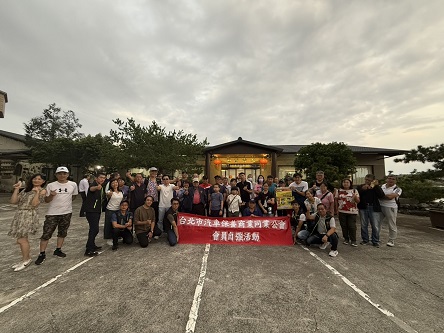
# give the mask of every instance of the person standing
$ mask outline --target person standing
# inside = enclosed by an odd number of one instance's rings
[[[97,249],[98,250],[102,249],[95,244],[95,239],[99,231],[99,223],[102,209],[102,205],[105,200],[104,188],[103,185],[107,176],[103,173],[99,173],[94,181],[91,185],[89,189],[85,204],[86,218],[88,222],[89,226],[88,241],[87,239],[85,255],[91,257],[98,255]]]
[[[242,201],[239,195],[239,191],[237,187],[232,185],[231,189],[231,193],[227,198],[227,205],[226,203],[227,209],[227,217],[239,217]]]
[[[244,172],[241,172],[240,174],[239,172],[240,182],[237,183],[236,187],[239,188],[241,198],[244,205],[245,205],[251,200],[250,196],[253,191],[251,183],[247,180]]]
[[[66,254],[61,250],[71,221],[72,213],[72,202],[78,193],[78,188],[76,183],[68,180],[69,175],[69,171],[67,167],[62,166],[57,168],[55,174],[57,181],[49,183],[46,189],[46,193],[45,202],[49,204],[43,227],[43,233],[40,242],[40,253],[35,263],[37,265],[41,265],[46,258],[46,253],[45,253],[49,240],[52,236],[56,228],[58,229],[57,240],[57,245],[53,255],[61,258],[66,257]]]
[[[104,227],[104,239],[107,240],[107,245],[113,245],[113,236],[112,215],[117,212],[120,208],[120,203],[123,199],[123,192],[119,188],[118,179],[113,179],[109,184],[108,188],[110,188],[106,192],[106,196],[108,201],[106,205]]]
[[[28,234],[35,234],[39,223],[38,208],[39,204],[45,200],[46,190],[42,188],[45,182],[44,177],[40,174],[34,174],[28,181],[23,191],[19,192],[21,188],[21,183],[19,182],[14,185],[14,190],[10,200],[10,204],[17,204],[17,210],[13,218],[8,235],[14,237],[16,240],[17,244],[19,244],[22,256],[22,261],[12,266],[15,271],[20,271],[28,267],[32,261],[30,255],[30,246],[28,238]]]
[[[341,187],[336,193],[336,197],[335,197],[338,214],[339,219],[344,239],[344,244],[348,246],[349,242],[352,247],[357,247],[356,238],[356,220],[358,212],[357,203],[361,202],[360,201],[359,192],[352,187],[352,181],[349,179],[343,179]]]
[[[360,197],[360,201],[358,204],[359,213],[361,224],[361,236],[362,240],[360,244],[365,245],[369,243],[368,225],[371,225],[372,232],[371,235],[371,241],[374,247],[379,247],[380,237],[381,208],[379,200],[385,197],[385,195],[378,182],[373,174],[369,174],[365,176],[365,183],[357,187]]]
[[[303,214],[306,210],[304,202],[306,198],[305,194],[308,189],[308,184],[307,182],[302,180],[302,175],[296,172],[293,176],[293,182],[288,187],[292,190],[292,194],[294,198],[298,203],[300,208]]]
[[[268,183],[264,183],[262,191],[257,195],[256,201],[260,210],[262,211],[263,215],[267,215],[274,216],[275,212],[274,207],[275,209],[275,194],[270,192]]]
[[[386,245],[390,247],[395,246],[395,240],[397,237],[397,227],[396,222],[398,209],[398,205],[397,201],[399,197],[402,193],[402,189],[395,184],[397,179],[395,175],[388,175],[386,179],[386,183],[381,186],[381,188],[385,194],[384,198],[379,200],[381,207],[383,218],[388,221],[389,231],[389,239]]]
[[[205,216],[205,206],[207,203],[207,198],[205,190],[201,187],[199,185],[199,179],[194,177],[193,181],[193,185],[189,190],[187,196],[184,192],[185,199],[187,197],[191,197],[192,203],[192,208],[191,212],[196,215]]]
[[[335,206],[334,197],[332,193],[328,190],[327,184],[324,182],[320,184],[320,190],[316,191],[316,195],[324,205],[331,216],[334,216],[335,212]]]
[[[79,216],[82,217],[86,217],[84,207],[87,193],[89,188],[89,182],[90,176],[89,174],[85,174],[82,179],[79,183],[79,188],[78,186],[79,193],[82,199],[82,205],[81,207]]]
[[[214,186],[213,184],[213,191],[210,195],[209,206],[210,206],[209,210],[210,214],[209,216],[215,217],[219,217],[223,216],[224,197],[222,193],[220,193],[220,186],[219,184],[215,184]]]
[[[174,192],[180,188],[174,185],[175,184],[170,184],[170,180],[168,175],[164,175],[162,178],[163,183],[156,188],[159,192],[159,207],[158,226],[161,231],[164,231],[163,226],[163,222],[165,215],[166,211],[171,207],[171,199],[173,198]]]

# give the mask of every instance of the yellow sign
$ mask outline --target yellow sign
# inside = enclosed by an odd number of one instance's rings
[[[279,210],[286,209],[290,209],[292,208],[291,203],[294,199],[293,194],[292,196],[292,191],[286,190],[279,190],[279,188],[276,189],[276,193],[277,209]]]

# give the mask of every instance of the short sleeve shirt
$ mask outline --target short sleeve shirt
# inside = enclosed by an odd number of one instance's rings
[[[391,187],[387,187],[387,184],[383,184],[381,187],[385,195],[396,193],[399,197],[402,193],[402,189],[396,185],[395,185]],[[385,199],[380,199],[379,201],[381,206],[383,207],[396,208],[398,207],[395,198],[389,200]]]
[[[52,201],[48,205],[48,210],[46,215],[62,215],[72,213],[72,197],[78,194],[78,188],[76,183],[71,181],[64,183],[60,183],[57,181],[47,184],[46,192],[46,196],[50,196],[52,191],[56,191],[56,195],[54,196]]]

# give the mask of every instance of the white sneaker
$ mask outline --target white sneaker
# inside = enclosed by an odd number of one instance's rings
[[[113,240],[111,239],[109,240],[107,240],[107,245],[112,246],[113,244]]]
[[[331,250],[329,253],[329,256],[334,257],[336,257],[338,255],[338,251],[336,249],[335,251]]]
[[[24,269],[29,266],[32,261],[32,259],[28,259],[28,260],[21,263],[16,267],[15,267],[14,271],[20,271]]]
[[[329,244],[330,246],[330,242],[327,242],[322,244],[318,247],[322,250],[325,250],[328,246]]]
[[[153,238],[156,240],[160,239],[159,238],[159,236],[154,236]]]
[[[390,239],[387,243],[386,245],[390,247],[394,247],[395,246],[394,242],[395,241]]]

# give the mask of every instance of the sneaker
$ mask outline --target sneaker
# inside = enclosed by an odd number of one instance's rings
[[[370,242],[366,241],[362,241],[361,240],[360,245],[366,245]]]
[[[154,236],[153,238],[156,240],[160,239],[159,238],[159,236]]]
[[[378,243],[373,243],[373,245],[372,243],[373,247],[379,248],[380,246],[380,244]]]
[[[356,242],[351,242],[351,246],[353,247],[357,247],[358,246]]]
[[[112,251],[116,251],[118,249],[118,245],[113,245],[112,247]]]
[[[338,255],[338,251],[336,249],[335,251],[331,250],[329,253],[329,256],[332,257],[336,257]]]
[[[92,249],[95,251],[97,251],[102,250],[102,246],[96,246]]]
[[[348,245],[349,243],[348,239],[347,241],[346,239],[343,243],[344,245]]]
[[[387,243],[386,245],[390,247],[394,247],[395,246],[394,242],[395,241],[390,239]]]
[[[114,240],[110,239],[108,240],[107,241],[107,245],[112,246],[113,245],[113,241]]]
[[[98,252],[94,251],[89,251],[87,250],[84,255],[90,257],[94,257],[98,255]]]
[[[330,246],[330,242],[327,242],[322,244],[318,247],[322,250],[325,250],[328,246],[329,244]]]
[[[40,265],[44,262],[46,258],[46,254],[44,254],[40,253],[36,261],[35,262],[36,265]]]
[[[21,263],[16,267],[15,268],[14,270],[15,272],[20,271],[24,269],[29,266],[32,261],[32,259],[28,259],[28,260]]]
[[[53,254],[54,255],[58,257],[62,258],[66,257],[66,254],[61,251],[61,249],[56,249]]]

